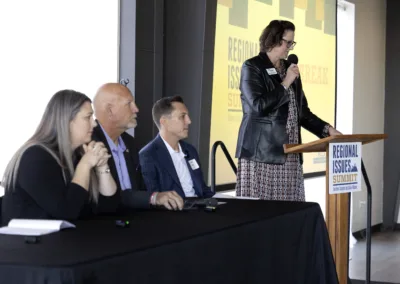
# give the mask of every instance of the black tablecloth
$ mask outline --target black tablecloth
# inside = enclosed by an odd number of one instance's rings
[[[314,203],[228,200],[227,204],[221,205],[216,212],[193,211],[183,212],[173,212],[158,210],[138,212],[126,217],[130,222],[130,228],[120,228],[115,226],[116,217],[103,217],[99,219],[76,221],[76,229],[70,229],[41,237],[41,242],[37,244],[26,244],[22,236],[0,235],[0,283],[125,283],[301,283],[310,284],[314,283],[329,284],[338,282],[325,223],[319,205]]]

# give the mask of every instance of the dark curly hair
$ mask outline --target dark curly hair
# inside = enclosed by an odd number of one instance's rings
[[[260,52],[266,52],[270,50],[276,46],[279,46],[285,32],[289,30],[294,32],[295,30],[295,26],[292,22],[283,20],[274,20],[269,23],[269,24],[263,31],[259,39],[260,48]]]

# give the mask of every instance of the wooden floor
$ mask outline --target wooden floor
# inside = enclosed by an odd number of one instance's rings
[[[400,284],[400,231],[396,231],[394,232],[384,232],[374,233],[372,237],[371,262],[371,281],[376,281],[376,283],[393,283]],[[350,254],[351,258],[349,262],[349,273],[350,279],[356,279],[365,280],[366,258],[366,243],[364,239],[363,241],[357,241]],[[364,283],[364,281],[360,282],[351,282],[354,283]]]

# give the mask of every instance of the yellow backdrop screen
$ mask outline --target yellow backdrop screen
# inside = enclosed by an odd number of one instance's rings
[[[292,21],[296,26],[295,37],[297,44],[292,52],[298,56],[301,75],[303,86],[311,111],[324,120],[333,125],[335,120],[336,52],[336,0],[218,0],[216,25],[212,103],[212,110],[210,134],[210,149],[215,141],[222,141],[233,158],[235,154],[238,132],[242,116],[239,85],[241,66],[245,60],[259,54],[259,37],[262,31],[270,21],[275,19]],[[232,183],[236,181],[236,177],[223,155],[222,151],[218,150],[217,155],[216,184]],[[304,155],[304,173],[313,173],[325,170],[325,154],[317,153],[312,153]],[[303,143],[319,139],[302,128]]]

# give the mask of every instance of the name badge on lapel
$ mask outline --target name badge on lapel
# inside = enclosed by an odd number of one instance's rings
[[[192,170],[195,170],[199,168],[199,166],[195,159],[191,159],[193,160],[189,160],[188,162],[190,165]]]
[[[269,76],[270,75],[274,75],[278,74],[275,68],[267,68],[266,70]]]

